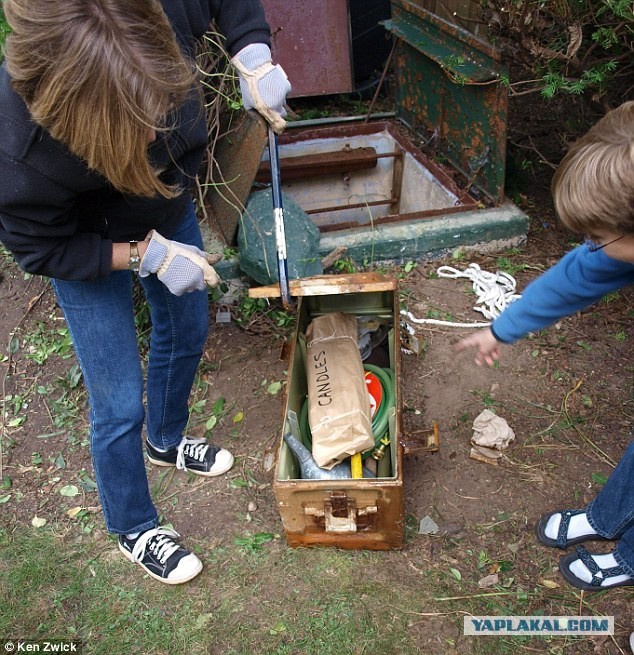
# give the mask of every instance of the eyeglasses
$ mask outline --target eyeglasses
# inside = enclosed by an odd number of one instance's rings
[[[621,235],[603,244],[599,244],[590,239],[586,239],[585,244],[590,252],[596,252],[624,238],[627,235]]]

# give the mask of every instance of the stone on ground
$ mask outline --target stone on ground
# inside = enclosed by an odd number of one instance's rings
[[[271,188],[251,194],[238,229],[239,263],[242,271],[262,285],[272,284],[278,281],[277,258],[272,193]],[[289,280],[319,275],[323,272],[319,251],[320,232],[307,214],[290,197],[283,197],[288,273]]]

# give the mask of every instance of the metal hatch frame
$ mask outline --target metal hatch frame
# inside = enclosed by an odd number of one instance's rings
[[[444,20],[408,0],[392,0],[392,18],[382,24],[399,40],[393,60],[396,78],[397,116],[407,127],[420,136],[437,155],[444,156],[464,177],[466,186],[478,190],[496,204],[504,200],[507,106],[507,70],[495,48],[466,30]]]

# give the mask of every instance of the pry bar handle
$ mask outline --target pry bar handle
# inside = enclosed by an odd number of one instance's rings
[[[283,205],[277,135],[269,125],[268,130],[268,142],[272,187],[275,234],[277,257],[277,266],[281,296],[283,306],[288,310],[292,305],[289,284]]]

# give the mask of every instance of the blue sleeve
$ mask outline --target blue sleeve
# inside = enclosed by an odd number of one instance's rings
[[[564,317],[574,313],[592,304],[609,293],[634,283],[634,264],[628,263],[611,258],[602,251],[591,252],[584,244],[568,253],[555,265],[528,285],[520,298],[509,306],[491,325],[492,332],[500,342],[511,343],[523,337],[530,332],[547,327]]]

